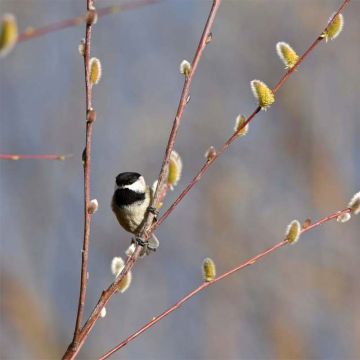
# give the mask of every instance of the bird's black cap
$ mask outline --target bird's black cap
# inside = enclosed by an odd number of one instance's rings
[[[131,172],[123,172],[125,173],[120,173],[116,178],[116,182],[117,186],[121,187],[126,185],[130,185],[137,181],[141,176],[139,173]]]

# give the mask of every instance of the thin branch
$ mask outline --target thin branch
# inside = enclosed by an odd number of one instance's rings
[[[173,149],[178,128],[187,103],[191,84],[198,64],[208,41],[211,29],[222,0],[213,0],[213,4],[197,49],[192,64],[192,71],[186,76],[176,115],[170,135],[159,177],[157,188],[152,205],[156,208],[159,203],[162,199],[164,186],[166,179],[167,168],[170,156]],[[64,355],[62,359],[74,359],[81,348],[100,315],[102,308],[107,304],[111,297],[116,291],[119,283],[134,265],[138,259],[142,251],[142,247],[137,245],[133,254],[127,260],[124,268],[121,273],[111,285],[107,289],[103,291],[92,313],[81,330],[79,331],[76,346],[70,346]],[[147,232],[153,223],[154,217],[153,213],[148,212],[142,229],[139,235],[141,237],[145,237]]]
[[[56,22],[43,27],[40,27],[35,29],[30,27],[18,36],[17,42],[19,43],[54,32],[67,28],[81,25],[86,21],[85,16],[78,16],[76,17]],[[158,3],[164,0],[131,0],[121,5],[115,5],[97,9],[98,18],[106,15],[115,14],[120,12],[132,10],[148,5]]]
[[[91,40],[93,21],[88,21],[86,25],[85,38],[84,58],[85,80],[86,108],[86,135],[85,156],[83,160],[84,176],[84,229],[82,253],[81,275],[78,307],[72,347],[76,348],[79,337],[80,330],[83,317],[86,296],[87,282],[87,270],[90,234],[91,215],[88,210],[90,202],[90,176],[92,128],[95,115],[89,116],[90,112],[94,112],[92,105],[92,85],[90,81],[90,66],[89,66],[91,47]],[[86,0],[87,10],[88,11],[94,8],[93,4],[93,0]]]
[[[26,160],[30,159],[39,160],[65,160],[73,156],[72,154],[63,155],[49,154],[0,154],[0,160]]]
[[[183,113],[186,107],[190,93],[190,89],[195,72],[200,61],[201,57],[211,35],[211,28],[215,19],[216,15],[221,4],[221,0],[213,0],[213,4],[199,43],[192,62],[190,73],[186,76],[178,107],[173,124],[166,149],[160,173],[158,179],[158,184],[153,201],[152,206],[156,208],[159,202],[159,198],[161,195],[161,190],[166,181],[166,177],[170,156],[173,149]],[[149,220],[146,225],[146,229],[149,229],[153,221],[153,217],[149,217]]]
[[[248,118],[246,122],[235,132],[230,137],[210,160],[207,160],[198,172],[193,178],[187,186],[173,203],[165,212],[156,223],[154,223],[148,233],[148,237],[163,223],[172,212],[175,208],[180,202],[200,180],[209,168],[229,147],[238,137],[238,135],[244,127],[246,127],[255,117],[262,109],[258,106]],[[274,94],[278,92],[286,82],[292,74],[315,48],[323,39],[323,38],[320,34],[317,38],[309,47],[299,59],[297,63],[290,69],[288,70],[274,87],[272,90]],[[330,22],[349,4],[350,0],[344,0],[343,2],[331,19]]]
[[[91,315],[80,332],[79,337],[78,348],[71,352],[67,351],[64,356],[64,359],[73,359],[81,348],[87,337],[100,315],[101,310],[108,302],[116,290],[119,283],[133,266],[137,260],[142,250],[141,246],[136,246],[134,253],[128,259],[122,272],[109,287],[109,288],[103,291]],[[170,207],[157,222],[153,225],[153,213],[148,213],[147,219],[140,235],[144,235],[144,239],[148,239],[150,236],[170,214],[178,204],[201,178],[208,168],[218,157],[222,155],[237,137],[239,132],[248,124],[249,124],[260,110],[260,107],[257,107],[240,129],[229,138],[215,156],[206,162],[202,167],[198,173]],[[173,148],[177,130],[181,119],[175,118],[173,126],[170,136],[158,183],[159,185],[157,189],[161,189],[161,184],[164,180],[161,176],[168,163],[168,156]],[[308,55],[318,44],[321,40],[320,35],[316,40],[301,57],[293,69],[288,71],[274,88],[274,92],[278,91],[288,79],[292,73]],[[181,110],[181,115],[185,108],[189,92],[187,92],[187,97],[183,96],[187,85],[187,80],[186,78],[181,99],[179,104],[178,111]],[[334,17],[343,10],[350,0],[344,0],[339,10],[335,13]],[[215,4],[220,4],[220,0],[213,0],[213,6],[211,10],[213,12]],[[193,75],[196,53],[192,66],[192,70],[188,77]],[[152,206],[157,205],[157,198],[158,194],[155,194],[154,200]],[[210,32],[208,32],[205,41],[205,46],[208,39]],[[201,48],[201,40],[197,51]],[[211,19],[211,12],[208,21],[208,23]],[[182,104],[185,98],[185,105]],[[195,69],[197,65],[195,62]]]
[[[183,297],[173,305],[147,323],[116,346],[99,358],[99,360],[104,360],[108,358],[123,347],[167,316],[176,310],[182,305],[194,296],[208,287],[229,276],[249,266],[254,264],[260,260],[284,246],[289,244],[287,240],[285,239],[266,250],[251,258],[237,266],[213,279],[211,282],[204,282],[196,288]],[[351,208],[346,208],[321,219],[315,223],[301,230],[301,234],[311,230],[333,219],[336,219],[340,214],[351,213]]]

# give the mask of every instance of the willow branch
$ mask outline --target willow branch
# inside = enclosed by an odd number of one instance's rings
[[[183,114],[189,99],[190,89],[194,76],[202,55],[211,36],[211,28],[215,19],[216,15],[221,3],[221,0],[213,0],[213,4],[199,43],[192,62],[190,72],[185,76],[185,80],[178,107],[173,124],[166,149],[160,173],[158,179],[158,184],[152,205],[153,207],[157,208],[161,194],[161,190],[167,180],[166,177],[170,156],[174,146],[177,134]],[[147,230],[152,223],[153,217],[149,217],[147,224]]]
[[[17,42],[19,43],[54,32],[67,28],[82,25],[86,20],[86,16],[78,16],[76,17],[56,22],[43,27],[35,28],[35,29],[30,27],[18,36]],[[131,0],[121,5],[116,5],[100,8],[97,11],[98,17],[100,17],[125,11],[133,10],[144,6],[157,3],[164,0]]]
[[[46,154],[0,154],[0,160],[26,160],[30,159],[37,160],[65,160],[73,156],[70,154],[66,155]]]
[[[91,117],[89,115],[90,111],[94,111],[92,108],[92,85],[90,81],[90,66],[89,66],[91,47],[91,39],[93,22],[88,21],[86,25],[85,38],[84,58],[85,80],[86,112],[86,136],[85,155],[83,160],[84,176],[84,228],[82,254],[81,272],[80,289],[78,307],[75,327],[73,341],[73,347],[76,347],[79,336],[84,311],[87,283],[87,271],[90,234],[91,215],[88,211],[90,200],[90,176],[92,128],[95,115]],[[87,8],[88,11],[93,9],[93,0],[86,0]]]
[[[159,177],[157,189],[153,201],[152,206],[156,207],[162,199],[165,186],[167,169],[171,152],[173,149],[177,133],[183,113],[187,104],[190,88],[195,72],[207,43],[209,38],[211,28],[214,21],[221,2],[221,0],[213,0],[213,4],[197,49],[192,64],[192,71],[186,76],[183,88],[175,118],[166,149],[164,158]],[[81,330],[77,332],[76,340],[69,347],[63,357],[63,359],[74,359],[80,350],[87,338],[89,334],[99,317],[102,309],[108,302],[117,289],[119,283],[134,265],[138,259],[143,249],[141,246],[136,245],[135,251],[127,260],[121,273],[109,287],[103,291],[93,311]],[[142,229],[140,233],[140,237],[145,237],[147,232],[153,223],[154,217],[153,213],[148,212]]]
[[[262,109],[258,106],[247,119],[247,121],[235,132],[229,138],[211,159],[208,159],[203,165],[198,172],[169,208],[165,212],[156,223],[154,223],[148,233],[148,237],[164,222],[180,202],[201,179],[208,169],[229,147],[239,136],[238,136],[242,129],[248,125]],[[278,92],[294,72],[323,39],[322,32],[303,54],[295,65],[285,73],[272,90],[274,94]],[[344,0],[343,2],[331,19],[330,22],[340,13],[344,10],[345,7],[349,4],[350,0]]]
[[[104,360],[108,358],[123,347],[156,324],[164,318],[176,310],[195,295],[221,280],[226,278],[233,274],[242,270],[247,267],[252,265],[284,246],[289,244],[288,240],[284,239],[270,248],[247,260],[239,265],[220,275],[209,282],[204,282],[179,300],[173,305],[163,312],[155,317],[112,349],[100,357],[99,360]],[[307,227],[302,229],[301,234],[309,231],[336,218],[341,215],[347,213],[351,213],[351,208],[347,208],[334,213],[321,219],[315,223]]]

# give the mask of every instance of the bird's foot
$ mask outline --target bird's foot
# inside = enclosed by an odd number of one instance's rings
[[[143,249],[141,250],[140,257],[142,257],[146,255],[148,255],[152,252],[155,252],[157,248],[158,247],[153,245],[151,241],[147,240],[143,240],[142,238],[138,237],[137,236],[134,240],[134,241],[137,245],[142,247]]]
[[[150,206],[148,207],[148,211],[154,215],[154,218],[156,221],[159,213],[159,211],[156,207]]]
[[[153,234],[149,240],[143,240],[143,239],[139,237],[135,237],[133,240],[137,245],[143,247],[143,248],[140,254],[141,257],[145,255],[149,255],[151,252],[155,252],[157,249],[159,245],[159,241],[157,239]]]

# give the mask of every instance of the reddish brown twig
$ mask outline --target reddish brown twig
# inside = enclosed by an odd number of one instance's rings
[[[45,154],[0,154],[0,159],[5,160],[26,160],[30,159],[39,160],[65,160],[73,156],[72,155],[72,154],[63,155]]]
[[[91,148],[92,130],[93,122],[95,119],[95,114],[92,108],[92,85],[90,81],[90,66],[89,66],[91,47],[91,39],[93,22],[88,21],[86,25],[85,37],[84,58],[85,80],[86,106],[86,142],[83,161],[84,175],[84,229],[82,253],[80,290],[77,314],[73,340],[73,341],[69,348],[76,349],[79,337],[85,303],[87,283],[87,268],[89,247],[90,235],[90,229],[91,215],[88,210],[90,202],[90,192]],[[87,7],[87,11],[93,9],[93,0],[86,0]],[[88,115],[92,112],[92,116]]]
[[[78,16],[76,17],[56,22],[43,27],[35,28],[30,27],[18,36],[18,43],[22,42],[54,32],[67,28],[80,25],[85,22],[85,16]],[[118,13],[124,11],[133,10],[140,7],[152,4],[157,3],[164,0],[131,0],[121,5],[117,5],[101,8],[97,10],[98,17]]]
[[[195,295],[208,287],[225,278],[247,267],[256,263],[256,262],[284,246],[289,242],[285,239],[266,250],[251,258],[237,266],[213,279],[212,281],[203,283],[179,300],[173,305],[147,323],[105,354],[100,357],[99,360],[104,360],[108,358],[116,352],[125,346],[130,342],[153,326],[168,315],[176,310]],[[311,230],[333,219],[336,219],[340,215],[346,213],[351,213],[351,208],[346,208],[321,219],[315,223],[301,230],[301,234]]]
[[[159,177],[157,190],[151,205],[157,208],[164,194],[163,192],[166,180],[165,174],[167,173],[167,168],[171,152],[173,149],[177,132],[183,112],[186,106],[192,80],[201,57],[207,43],[211,28],[220,5],[221,0],[213,0],[213,4],[197,49],[193,60],[191,73],[185,79],[184,85],[172,130],[170,134],[164,158]],[[133,254],[127,260],[124,268],[121,273],[111,285],[105,290],[102,293],[95,308],[83,327],[78,333],[77,339],[69,347],[63,357],[63,359],[73,359],[80,350],[90,332],[100,315],[101,310],[108,302],[117,289],[117,285],[134,265],[143,249],[137,245]],[[149,211],[140,235],[143,238],[153,222],[154,214]]]
[[[250,123],[260,111],[262,109],[258,106],[248,118],[246,122],[239,128],[237,132],[233,133],[229,139],[224,143],[220,150],[217,151],[216,155],[209,160],[207,160],[198,172],[193,178],[187,186],[173,203],[165,212],[156,223],[154,223],[148,233],[149,237],[167,218],[172,212],[179,203],[190,191],[200,180],[207,170],[229,147],[238,137],[238,135],[242,129]],[[300,65],[305,59],[324,38],[319,35],[317,38],[304,53],[299,59],[297,63],[290,69],[288,70],[274,87],[272,90],[275,95],[289,78],[291,75]],[[351,0],[344,0],[340,7],[333,16],[330,21],[336,17],[339,13],[343,11],[350,1]]]
[[[96,321],[99,318],[101,309],[105,306],[117,288],[117,284],[121,281],[128,271],[132,268],[138,257],[141,251],[141,247],[137,246],[134,253],[128,260],[121,274],[109,288],[103,292],[97,304],[90,317],[80,332],[79,339],[79,345],[77,351],[71,356],[63,356],[67,359],[73,358],[77,354]],[[144,238],[147,239],[154,230],[166,219],[181,200],[192,188],[200,179],[207,169],[218,157],[222,155],[231,144],[238,136],[238,133],[234,133],[224,144],[216,156],[206,162],[184,191],[180,194],[178,198],[165,213],[158,222],[149,229],[150,224],[152,224],[153,217],[151,213],[148,216],[146,224],[143,229]],[[321,40],[320,36],[302,56],[293,69],[288,71],[274,88],[274,92],[278,91],[288,79],[292,73],[316,46]],[[173,127],[169,140],[162,168],[160,175],[159,184],[161,184],[161,177],[162,171],[166,168],[168,159],[167,157],[168,153],[171,153],[175,140],[176,134],[180,121],[177,117],[175,119]],[[257,107],[253,113],[249,117],[243,126],[238,132],[248,124],[256,115],[260,111],[260,107]],[[179,104],[178,111],[182,106],[181,115],[185,107],[188,94],[185,98],[183,95],[187,84],[185,83],[181,99],[186,101],[184,105]],[[350,0],[344,0],[341,6],[334,16],[334,17],[343,10]],[[153,206],[158,204],[155,197]],[[193,75],[194,67],[193,68],[189,75]],[[213,6],[218,1],[214,0]],[[208,21],[211,19],[211,13],[210,15]],[[205,42],[206,45],[207,36]]]
[[[211,31],[210,31],[221,3],[221,0],[213,0],[213,4],[199,43],[192,62],[190,73],[186,76],[178,107],[173,124],[166,149],[160,173],[158,179],[158,183],[159,185],[156,190],[152,206],[157,207],[161,194],[161,190],[166,181],[166,177],[170,156],[173,149],[183,113],[186,107],[190,93],[190,89],[195,72],[200,61],[201,57],[211,35]],[[144,234],[145,236],[147,230],[149,229],[153,219],[150,217],[146,225]]]

